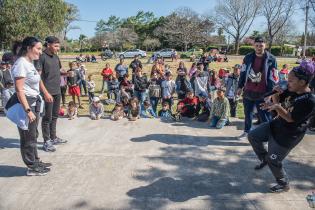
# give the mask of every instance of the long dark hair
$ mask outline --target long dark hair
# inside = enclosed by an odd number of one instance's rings
[[[32,48],[39,42],[41,41],[35,37],[27,37],[23,39],[21,47],[17,54],[18,56],[19,57],[24,56],[26,55],[29,48]]]

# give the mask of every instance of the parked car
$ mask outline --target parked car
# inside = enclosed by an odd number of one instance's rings
[[[106,61],[104,60],[108,59],[111,59],[113,56],[113,52],[109,49],[105,49],[100,55],[102,60]]]
[[[154,51],[154,55],[158,56],[156,57],[171,58],[172,56],[172,55],[176,54],[176,50],[175,49],[165,48],[167,49],[163,49],[159,51],[155,52]]]
[[[118,54],[118,57],[121,58],[132,58],[137,55],[141,58],[141,57],[145,57],[147,56],[146,52],[139,49],[131,49],[133,50],[128,50],[124,52]]]
[[[201,57],[203,54],[203,50],[201,49],[193,48],[191,49],[187,50],[189,51],[184,52],[181,54],[181,58],[189,58],[193,55],[197,56],[195,57],[197,58]]]

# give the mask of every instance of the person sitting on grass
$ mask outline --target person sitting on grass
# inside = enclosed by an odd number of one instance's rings
[[[158,116],[163,120],[174,120],[175,118],[170,109],[169,103],[168,102],[164,102],[163,104],[162,102],[162,109],[159,111]]]
[[[71,100],[68,104],[67,113],[68,119],[71,120],[77,117],[78,113],[77,107],[76,107],[74,102],[72,101]]]
[[[229,102],[225,95],[226,90],[225,87],[219,87],[217,91],[217,98],[214,99],[211,109],[210,116],[210,127],[216,128],[219,129],[223,128],[224,126],[229,124],[229,119],[230,111]]]
[[[104,106],[103,105],[100,101],[99,97],[94,97],[91,104],[90,105],[89,110],[90,116],[92,120],[98,120],[102,117],[103,117],[104,110]]]
[[[114,108],[112,112],[111,118],[113,121],[117,121],[121,119],[125,116],[124,112],[123,105],[122,103],[117,103]]]
[[[126,96],[122,96],[121,101],[123,108],[125,116],[127,116],[129,111],[129,98]]]
[[[198,115],[197,115],[196,119],[201,122],[206,122],[209,118],[210,115],[212,102],[211,101],[211,95],[209,92],[208,94],[203,92],[199,94],[199,102],[197,106],[197,111]],[[200,112],[201,110],[201,114]]]
[[[132,97],[129,102],[129,106],[128,117],[130,121],[135,121],[140,118],[140,110],[139,101],[137,97]]]
[[[142,106],[141,105],[141,110],[140,117],[143,118],[157,118],[157,116],[152,107],[149,100],[145,100]]]
[[[192,90],[191,90],[187,92],[186,97],[184,100],[180,101],[179,102],[177,106],[177,115],[181,115],[179,117],[179,119],[182,117],[194,118],[197,114],[197,112],[198,98],[194,96],[194,94]]]
[[[79,105],[79,108],[83,109],[82,105],[81,107],[80,94],[80,89],[79,85],[81,81],[79,72],[76,68],[77,66],[76,62],[70,62],[69,65],[70,69],[67,72],[67,84],[69,88],[68,89],[68,94],[72,96],[72,100],[75,104],[75,96],[77,97]]]

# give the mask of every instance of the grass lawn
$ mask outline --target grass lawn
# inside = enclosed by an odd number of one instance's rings
[[[102,62],[99,58],[98,63],[85,63],[87,70],[87,74],[92,74],[94,75],[93,79],[96,84],[96,96],[100,95],[102,84],[102,77],[100,74],[101,70],[104,68],[106,63],[109,63],[113,70],[115,66],[119,61],[118,59],[110,59]],[[232,68],[236,64],[241,64],[242,62],[243,56],[231,56],[228,63],[220,62],[222,63],[211,63],[210,68],[217,70],[223,67]],[[278,63],[278,67],[280,70],[283,64],[289,64],[290,68],[296,66],[295,61],[297,60],[294,58],[277,58]],[[88,97],[81,97],[82,104],[84,108],[79,110],[79,115],[84,115],[88,114]],[[173,75],[174,81],[176,77],[176,71],[178,64],[180,60],[172,62],[170,59],[166,59],[166,64],[170,65]],[[148,57],[140,60],[143,64],[143,71],[149,75],[153,64],[147,64]],[[244,118],[243,108],[243,104],[239,102],[237,112],[237,116],[240,118]],[[69,59],[63,59],[64,55],[61,55],[61,60],[63,68],[68,69],[68,65]],[[109,114],[113,108],[113,105],[105,105],[105,112]],[[192,62],[188,60],[183,60],[188,70],[190,69]],[[129,65],[132,59],[125,59],[125,64]],[[67,101],[72,100],[68,95]],[[74,58],[76,55],[70,56]],[[177,108],[173,107],[173,108],[174,111]],[[104,97],[100,99],[105,99]]]

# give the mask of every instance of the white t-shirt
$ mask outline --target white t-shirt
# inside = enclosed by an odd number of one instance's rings
[[[36,97],[40,94],[39,83],[41,79],[40,75],[35,68],[34,64],[30,62],[25,58],[24,57],[20,57],[14,64],[12,68],[12,74],[14,78],[20,77],[24,77],[25,78],[24,89],[25,96]]]

